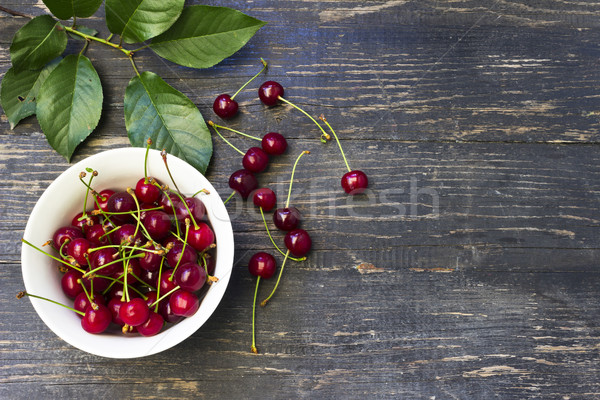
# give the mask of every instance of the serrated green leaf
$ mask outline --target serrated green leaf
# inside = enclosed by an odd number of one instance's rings
[[[0,101],[12,129],[25,117],[35,114],[36,108],[36,98],[41,85],[58,64],[61,59],[59,58],[52,61],[42,69],[34,70],[17,70],[13,67],[8,70],[2,80],[0,95]]]
[[[201,172],[205,173],[212,155],[212,142],[210,133],[199,110],[189,98],[169,85],[156,74],[147,71],[131,79],[125,92],[124,105],[126,127],[131,144],[137,147],[145,147],[149,137],[153,142],[152,147],[159,150],[166,149],[167,152],[185,160]]]
[[[101,115],[103,95],[100,79],[92,64],[88,58],[80,54],[72,54],[64,58],[50,74],[41,86],[38,96],[36,112],[40,125],[51,146],[69,161],[75,149],[92,131],[96,126]]]
[[[53,15],[60,19],[66,20],[74,16],[86,18],[94,14],[98,9],[102,2],[102,0],[43,0],[44,4],[46,5]]]
[[[144,41],[154,37],[166,31],[177,19],[181,13],[184,5],[184,0],[106,0],[105,6],[107,26],[112,33],[120,35],[126,43],[135,43]]]
[[[60,23],[48,15],[43,15],[34,18],[17,31],[13,38],[10,50],[11,60],[13,67],[20,69],[38,69],[43,67],[47,63],[62,54],[66,47],[67,43],[67,35],[64,29]]]
[[[160,56],[181,65],[196,68],[207,68],[214,65],[233,54],[246,44],[247,42],[265,22],[259,20],[227,7],[218,7],[197,5],[184,8],[180,18],[168,31],[153,39],[150,48]]]
[[[78,31],[82,33],[86,34],[90,36],[96,36],[98,33],[98,31],[92,28],[90,28],[83,26],[78,25],[76,29]],[[81,41],[85,41],[87,40],[83,37],[69,32],[68,35],[72,38]]]

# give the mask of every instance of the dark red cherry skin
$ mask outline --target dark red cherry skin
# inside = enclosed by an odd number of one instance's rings
[[[88,291],[93,289],[93,290],[101,292],[108,288],[112,281],[106,278],[100,277],[98,276],[91,278],[88,276],[82,278],[82,282]]]
[[[158,201],[158,205],[163,207],[163,211],[170,215],[174,215],[174,208],[176,211],[177,204],[181,201],[177,195],[178,194],[172,193],[166,194],[162,193]]]
[[[65,242],[70,241],[77,238],[83,238],[84,236],[82,229],[72,226],[65,226],[60,228],[56,230],[53,236],[53,241],[54,247],[58,250]]]
[[[196,294],[182,289],[179,289],[172,294],[169,299],[169,303],[173,314],[178,316],[189,317],[195,314],[199,307],[200,302]]]
[[[66,255],[73,257],[78,264],[82,266],[88,265],[88,260],[86,256],[88,255],[87,250],[91,247],[91,243],[87,239],[83,238],[76,238],[68,243],[66,249]]]
[[[174,323],[178,322],[183,319],[183,317],[173,314],[170,304],[169,299],[170,301],[170,295],[168,299],[163,299],[159,304],[159,312],[166,322],[170,323]]]
[[[254,173],[258,173],[264,171],[268,165],[269,159],[267,153],[258,147],[251,147],[245,154],[242,161],[242,164],[245,169]]]
[[[230,95],[226,94],[220,94],[215,100],[213,104],[213,110],[220,118],[225,119],[230,119],[237,115],[239,106],[235,100],[231,99]]]
[[[294,207],[288,207],[284,208],[279,208],[274,211],[273,217],[273,221],[276,227],[281,230],[286,231],[290,231],[296,228],[299,224],[301,217],[300,212]]]
[[[203,261],[201,261],[201,266],[206,269],[206,270],[209,275],[213,275],[215,271],[216,265],[216,261],[214,256],[209,253],[205,253],[203,257]]]
[[[116,259],[117,255],[117,250],[113,248],[103,248],[92,252],[89,258],[90,260],[90,269],[95,270],[98,268],[102,268],[95,273],[101,275],[110,276],[123,268],[120,262],[109,264]]]
[[[87,213],[85,218],[82,218],[83,212],[79,212],[72,220],[71,225],[81,229],[83,232],[87,232],[87,229],[95,224],[99,224],[99,217],[97,216],[93,216],[88,213]]]
[[[175,272],[174,277],[174,282],[183,289],[189,291],[193,292],[198,290],[203,287],[203,286],[206,281],[206,273],[205,269],[197,264],[193,263],[187,263],[179,266]]]
[[[195,221],[199,222],[203,219],[206,212],[206,208],[200,199],[194,197],[189,199],[189,197],[184,199],[185,203],[180,201],[176,206],[176,217],[178,221],[183,221],[190,216],[188,209],[189,208]]]
[[[119,315],[119,311],[121,307],[124,303],[124,300],[123,302],[120,296],[118,297],[114,297],[110,299],[107,305],[111,313],[113,322],[118,325],[121,326],[125,325],[125,322],[123,322]]]
[[[230,188],[238,192],[245,200],[250,194],[250,193],[258,187],[258,182],[256,178],[253,173],[245,169],[241,169],[236,171],[230,176],[229,183]]]
[[[175,281],[170,279],[174,272],[174,270],[172,269],[168,269],[164,271],[163,271],[160,278],[160,293],[165,294],[169,292],[174,289],[176,286]]]
[[[98,304],[96,308],[92,307],[88,307],[81,321],[82,327],[86,332],[96,334],[104,332],[109,326],[112,320],[112,316],[111,312],[106,305]]]
[[[363,193],[368,186],[368,179],[365,173],[359,170],[354,170],[348,172],[344,174],[341,180],[341,185],[346,193],[353,195]]]
[[[248,264],[248,268],[250,273],[255,276],[259,276],[264,279],[268,279],[272,277],[275,272],[277,267],[275,258],[271,254],[264,252],[258,252],[251,257]]]
[[[139,263],[140,267],[147,271],[158,271],[162,257],[162,256],[153,252],[143,251],[144,257],[137,259]]]
[[[105,235],[106,231],[104,230],[104,226],[100,224],[96,224],[91,226],[86,229],[85,238],[91,243],[93,247],[97,247],[103,245],[108,244],[108,235]]]
[[[215,237],[214,233],[210,227],[205,223],[199,222],[197,228],[193,226],[189,229],[187,241],[189,245],[195,249],[196,251],[201,252],[207,249],[211,245],[215,242]]]
[[[173,269],[178,263],[181,264],[192,262],[194,264],[197,260],[197,254],[195,250],[189,245],[183,246],[183,243],[177,242],[168,252],[166,258],[167,258],[167,262]]]
[[[267,106],[275,106],[278,102],[280,97],[284,97],[284,88],[278,83],[274,81],[266,81],[259,87],[258,92],[260,100]]]
[[[149,180],[144,177],[137,182],[135,190],[135,194],[140,203],[152,203],[158,200],[161,195],[161,190]]]
[[[105,189],[105,190],[100,191],[96,197],[96,200],[94,206],[95,209],[99,209],[104,211],[108,211],[108,199],[116,192],[114,191],[109,189]]]
[[[153,336],[159,333],[162,329],[164,325],[164,318],[159,314],[151,311],[147,320],[142,324],[136,327],[138,332],[143,336],[150,337],[148,336]]]
[[[312,245],[312,241],[309,235],[305,230],[301,229],[295,229],[290,231],[285,235],[284,240],[286,247],[294,257],[303,257],[308,254],[310,250]]]
[[[145,322],[148,318],[150,312],[148,306],[145,301],[141,298],[134,298],[122,304],[119,310],[119,316],[124,323],[131,326],[136,326],[140,325]]]
[[[125,192],[116,192],[108,199],[107,206],[107,210],[110,212],[130,212],[138,209],[134,199],[129,193]],[[123,223],[134,220],[133,216],[129,214],[123,214],[119,215],[114,215],[110,216],[111,220]]]
[[[139,229],[137,233],[134,237],[136,230],[136,226],[132,224],[123,224],[117,229],[113,231],[110,235],[110,237],[112,244],[117,245],[125,243],[129,243],[132,244],[139,240],[140,242],[143,238]]]
[[[155,240],[160,240],[164,238],[169,234],[171,227],[171,218],[166,212],[158,210],[146,211],[142,222],[151,237]]]
[[[77,281],[82,278],[82,273],[74,269],[69,269],[61,278],[61,286],[63,291],[68,297],[72,298],[76,298],[76,296],[83,292],[83,286]]]
[[[268,154],[273,155],[281,155],[286,151],[287,147],[287,142],[284,136],[276,132],[271,132],[262,137],[261,145],[262,149]]]
[[[274,192],[269,188],[261,188],[254,191],[252,197],[253,202],[255,206],[260,207],[265,211],[269,211],[273,209],[276,204],[276,196]]]
[[[85,313],[86,310],[91,304],[86,293],[82,292],[75,298],[73,308],[76,310],[81,311]],[[104,297],[98,292],[94,292],[93,299],[96,304],[106,305]]]

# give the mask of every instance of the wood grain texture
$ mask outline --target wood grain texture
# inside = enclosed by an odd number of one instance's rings
[[[418,1],[411,0],[363,1],[257,0],[203,3],[232,7],[269,22],[241,51],[210,70],[194,70],[163,61],[147,49],[136,54],[139,69],[153,71],[192,99],[206,118],[214,118],[210,107],[216,94],[234,91],[260,68],[260,56],[271,63],[266,78],[281,81],[288,97],[314,115],[325,114],[338,133],[352,166],[364,170],[372,181],[367,195],[349,199],[337,186],[345,168],[335,143],[321,144],[316,126],[290,107],[265,108],[256,99],[255,87],[238,95],[242,114],[228,125],[255,135],[277,130],[289,138],[289,152],[273,161],[259,180],[285,198],[292,163],[301,150],[310,150],[297,169],[292,202],[304,215],[303,226],[312,233],[314,248],[306,262],[288,264],[276,297],[257,314],[259,356],[249,353],[251,310],[254,283],[245,265],[255,250],[273,251],[255,209],[236,198],[229,204],[236,240],[234,273],[224,300],[206,325],[174,349],[140,360],[107,360],[72,349],[45,327],[27,300],[15,301],[14,294],[22,289],[19,239],[38,196],[69,165],[49,147],[34,117],[28,118],[11,131],[5,116],[0,117],[0,185],[3,195],[0,210],[0,333],[0,398],[119,398],[470,399],[592,399],[600,397],[599,215],[600,197],[599,114],[599,3],[550,0]],[[100,126],[76,151],[73,162],[100,151],[128,145],[123,118],[123,92],[134,71],[120,53],[94,44],[86,51],[102,79],[105,101]],[[215,154],[207,175],[223,198],[229,195],[228,175],[240,165],[239,155],[215,138]],[[14,33],[27,19],[0,13],[0,75],[10,68],[9,46]],[[2,6],[33,15],[45,14],[42,2],[6,0]],[[84,22],[106,37],[102,11]],[[237,146],[249,146],[244,139],[227,135]],[[261,284],[261,297],[268,293],[274,282]],[[70,42],[69,51],[78,52],[82,43]]]

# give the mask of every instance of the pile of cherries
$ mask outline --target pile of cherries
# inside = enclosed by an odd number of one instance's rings
[[[205,216],[206,210],[202,201],[196,196],[185,197],[163,185],[152,177],[143,176],[132,190],[105,189],[98,192],[92,189],[92,181],[97,172],[88,170],[92,174],[88,182],[84,182],[85,172],[80,173],[80,179],[87,187],[86,198],[91,193],[95,205],[93,210],[86,210],[75,215],[69,225],[58,228],[49,243],[54,249],[54,254],[35,247],[59,261],[62,272],[61,285],[65,295],[73,300],[72,310],[81,316],[82,329],[90,333],[101,333],[113,326],[120,326],[123,333],[130,335],[136,332],[144,336],[156,335],[168,325],[195,314],[208,287],[216,278],[212,277],[215,267],[214,250],[216,246],[214,232]],[[35,297],[40,297],[33,294],[23,293]]]
[[[289,205],[294,173],[299,160],[307,151],[300,153],[293,167],[287,201],[283,207],[276,208],[277,200],[274,191],[267,187],[260,188],[256,174],[265,170],[269,162],[269,156],[282,155],[288,146],[285,138],[279,133],[271,132],[260,138],[209,121],[208,123],[223,140],[243,156],[242,163],[243,168],[235,171],[230,177],[229,185],[233,192],[226,202],[237,192],[244,199],[251,197],[253,202],[260,210],[266,230],[274,246],[284,257],[277,282],[271,294],[260,304],[265,306],[277,288],[286,261],[289,257],[296,261],[304,261],[312,246],[312,241],[308,232],[300,227],[301,215],[298,209]],[[258,97],[265,106],[273,107],[282,102],[289,105],[303,113],[316,124],[321,133],[321,142],[326,143],[332,136],[308,113],[285,98],[283,86],[276,81],[266,81],[258,88]],[[249,272],[257,277],[252,316],[252,343],[251,350],[256,353],[254,326],[256,298],[260,279],[269,279],[275,274],[277,267],[276,259],[268,252],[258,252],[251,257],[248,263]],[[341,185],[345,192],[351,195],[363,193],[369,185],[366,174],[359,170],[351,170],[337,135],[323,115],[319,117],[333,135],[338,145],[344,162],[348,170],[341,179]],[[214,112],[225,121],[238,115],[239,105],[233,98],[265,69],[264,68],[243,85],[233,96],[222,94],[217,97],[213,105]],[[219,129],[225,129],[261,142],[261,147],[252,147],[245,152],[241,151],[220,134]],[[273,225],[285,233],[284,242],[287,251],[285,252],[278,247],[270,233],[263,213],[274,209]],[[266,63],[261,59],[265,68]]]

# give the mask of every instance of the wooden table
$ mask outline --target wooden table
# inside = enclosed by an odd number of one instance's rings
[[[194,101],[206,119],[215,118],[210,105],[217,94],[233,91],[260,68],[260,56],[271,63],[266,78],[283,83],[287,97],[316,115],[324,113],[336,130],[353,167],[364,170],[371,179],[368,194],[349,198],[338,185],[345,168],[335,143],[321,144],[315,125],[290,107],[265,108],[256,98],[255,85],[239,96],[242,114],[228,125],[258,136],[275,129],[287,136],[291,151],[274,161],[259,180],[285,198],[292,163],[300,150],[311,150],[297,170],[292,201],[304,214],[303,227],[311,232],[314,247],[307,261],[287,265],[279,290],[270,305],[257,313],[259,356],[250,352],[251,306],[255,280],[247,271],[247,259],[258,250],[273,251],[255,208],[235,199],[230,204],[236,243],[234,273],[224,299],[211,319],[190,338],[169,351],[142,359],[116,360],[91,356],[67,345],[45,326],[27,300],[16,301],[14,295],[23,288],[20,266],[20,240],[29,214],[41,193],[69,164],[50,148],[35,119],[28,118],[12,131],[4,115],[0,127],[2,205],[0,219],[2,263],[0,399],[80,398],[417,399],[591,399],[600,397],[599,215],[600,193],[599,118],[600,3],[555,1],[362,1],[258,0],[202,3],[229,6],[269,22],[241,51],[213,68],[198,71],[162,61],[148,50],[136,55],[139,69],[155,72]],[[87,52],[101,76],[105,97],[100,127],[77,149],[73,162],[106,149],[129,146],[123,119],[123,91],[133,72],[128,61],[114,50],[91,44]],[[229,195],[228,176],[240,164],[240,156],[216,137],[214,157],[207,175],[224,199]],[[12,36],[28,19],[0,14],[1,75],[11,66],[8,50]],[[40,1],[3,0],[4,6],[33,16],[45,13]],[[85,23],[107,35],[102,11]],[[249,146],[245,139],[229,136],[238,146]],[[272,281],[260,286],[266,294]]]

